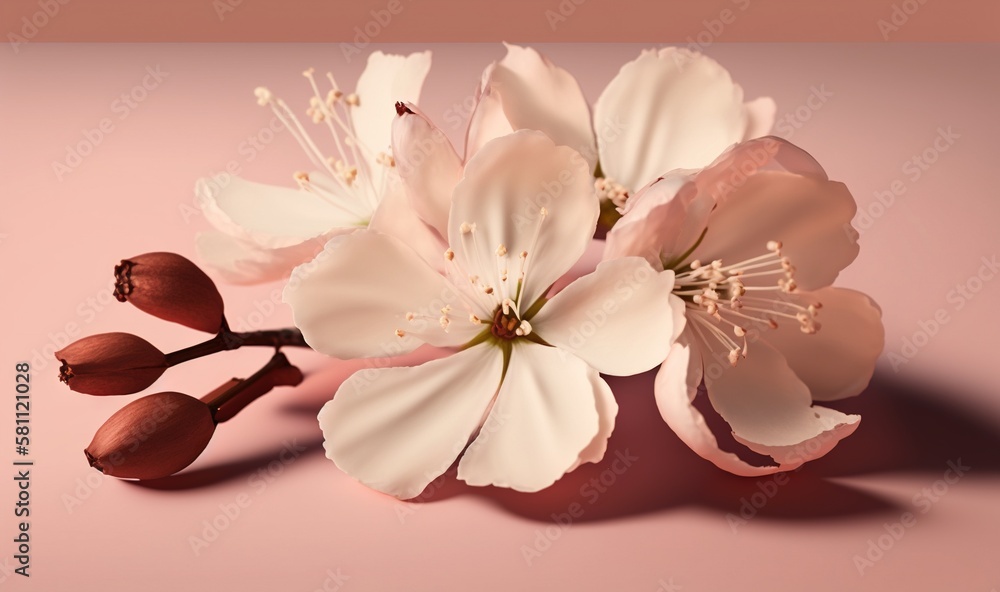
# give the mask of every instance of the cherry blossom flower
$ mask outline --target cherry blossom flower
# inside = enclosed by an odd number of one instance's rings
[[[673,288],[673,272],[657,272],[641,256],[610,260],[548,299],[549,287],[579,259],[590,242],[599,212],[587,162],[573,149],[556,145],[543,133],[526,130],[495,139],[478,149],[455,187],[444,231],[447,247],[439,255],[441,267],[430,264],[401,239],[369,228],[334,238],[313,264],[296,270],[284,293],[297,325],[313,349],[342,359],[403,354],[423,344],[459,348],[455,353],[417,366],[369,369],[349,377],[319,415],[327,454],[341,469],[368,486],[400,498],[415,497],[459,457],[458,477],[472,485],[495,485],[523,491],[541,490],[581,463],[602,459],[618,407],[601,373],[627,375],[649,370],[662,360],[683,324],[683,304],[661,297]]]
[[[849,225],[856,211],[856,201],[842,183],[832,181],[810,155],[786,141],[770,137],[739,144],[701,172],[673,171],[639,191],[626,205],[624,216],[608,235],[605,259],[640,255],[656,267],[676,272],[670,299],[684,304],[687,323],[656,376],[656,402],[665,421],[693,451],[731,473],[749,476],[793,469],[823,455],[855,430],[861,417],[814,404],[857,395],[867,385],[885,341],[879,307],[863,293],[831,286],[838,274],[858,255],[857,232]],[[755,466],[722,449],[693,403],[703,382],[711,405],[729,425],[736,440],[754,452],[772,457],[774,465]]]
[[[269,108],[304,150],[314,171],[293,173],[296,189],[256,183],[237,177],[199,180],[196,186],[197,201],[216,231],[199,235],[197,244],[199,256],[227,280],[236,283],[254,283],[285,278],[293,267],[313,257],[331,237],[362,227],[418,223],[404,195],[390,150],[393,106],[397,100],[417,101],[431,62],[430,51],[403,56],[373,52],[352,94],[344,91],[330,72],[321,77],[311,68],[303,73],[313,93],[306,113],[313,124],[331,135],[324,143],[316,140],[288,105],[264,86],[254,90],[259,104]]]
[[[643,51],[636,59],[624,65],[599,96],[591,119],[590,109],[574,77],[531,48],[508,45],[506,57],[486,68],[477,95],[477,102],[468,131],[466,149],[472,151],[491,139],[518,129],[536,129],[546,132],[556,143],[571,146],[585,156],[595,172],[598,196],[619,206],[634,192],[668,170],[705,167],[733,143],[765,135],[772,127],[775,114],[774,100],[764,97],[745,103],[742,89],[719,63],[699,53],[675,47]]]

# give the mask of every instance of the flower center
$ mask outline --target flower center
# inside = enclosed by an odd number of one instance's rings
[[[627,188],[620,184],[610,177],[603,177],[595,180],[595,189],[599,199],[602,201],[609,201],[619,208],[624,207],[629,195]]]
[[[350,110],[359,106],[361,100],[356,93],[345,94],[339,88],[332,74],[327,71],[326,76],[331,88],[324,97],[316,81],[314,69],[310,68],[302,73],[308,81],[313,93],[305,113],[315,125],[323,124],[328,128],[333,140],[332,156],[324,152],[313,139],[288,105],[265,87],[257,87],[254,92],[259,105],[270,107],[277,118],[298,142],[314,167],[327,173],[334,182],[333,186],[309,177],[306,172],[296,172],[293,176],[301,188],[317,195],[340,208],[351,205],[347,200],[337,198],[338,194],[355,198],[351,213],[356,214],[360,220],[368,218],[384,193],[389,174],[395,169],[395,162],[391,156],[382,152],[376,154],[358,138]],[[371,161],[375,162],[380,170],[372,170]]]
[[[543,300],[539,298],[534,302],[525,302],[531,267],[537,253],[541,229],[550,212],[541,206],[537,212],[534,231],[526,249],[513,253],[502,242],[491,253],[482,248],[476,223],[464,222],[459,226],[460,242],[454,247],[461,250],[461,257],[450,247],[444,253],[445,265],[444,274],[457,290],[459,297],[454,302],[455,308],[450,304],[432,313],[424,311],[406,312],[408,327],[396,329],[396,335],[401,338],[412,332],[424,331],[423,327],[437,325],[448,333],[454,319],[461,323],[467,322],[461,315],[474,325],[485,325],[477,339],[491,337],[505,341],[530,335],[533,329],[525,317],[531,316]]]
[[[746,358],[748,350],[747,332],[753,329],[777,329],[782,322],[796,322],[803,333],[814,334],[822,327],[816,319],[822,304],[818,302],[805,303],[797,294],[797,285],[794,278],[795,267],[788,258],[782,255],[780,241],[769,241],[765,247],[768,253],[727,265],[720,259],[704,265],[698,260],[691,262],[688,270],[677,272],[673,293],[685,301],[689,318],[694,329],[710,347],[717,342],[727,349],[729,361],[734,367],[740,358]],[[747,286],[747,279],[777,277],[771,285],[754,280]],[[742,339],[741,345],[734,338]]]
[[[506,313],[503,307],[498,307],[494,315],[491,333],[495,338],[506,340],[512,340],[516,338],[530,334],[531,330],[530,324],[526,321],[520,320],[513,309],[509,309]]]

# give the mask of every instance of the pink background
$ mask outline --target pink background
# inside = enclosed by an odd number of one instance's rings
[[[1000,120],[995,115],[1000,47],[965,45],[714,45],[707,48],[753,96],[774,96],[780,117],[794,118],[776,130],[813,153],[833,178],[845,181],[873,220],[862,219],[862,254],[839,282],[871,293],[884,307],[888,352],[899,352],[941,308],[948,320],[896,373],[887,357],[868,392],[839,406],[865,417],[857,433],[827,457],[790,476],[788,484],[730,477],[688,451],[660,420],[652,400],[650,375],[611,381],[622,409],[606,463],[582,468],[538,495],[469,488],[448,477],[417,503],[399,502],[358,485],[323,457],[315,413],[355,365],[333,362],[310,352],[289,352],[311,375],[301,389],[276,391],[221,428],[206,453],[184,475],[143,486],[104,478],[87,466],[82,451],[99,425],[130,398],[95,398],[71,392],[56,381],[56,366],[43,356],[33,370],[32,580],[10,575],[12,543],[0,543],[0,589],[160,590],[334,590],[330,572],[348,576],[342,590],[672,590],[962,590],[987,592],[999,588],[1000,401],[996,396],[997,281],[974,282],[983,258],[1000,254],[996,229],[1000,207],[992,176],[1000,141]],[[345,62],[339,45],[33,45],[0,56],[3,143],[0,191],[7,211],[0,222],[0,254],[5,288],[0,359],[12,384],[14,363],[61,345],[65,338],[122,329],[142,335],[167,352],[204,337],[108,300],[112,266],[121,258],[159,249],[193,256],[193,235],[208,226],[193,209],[193,181],[233,162],[251,179],[287,184],[305,161],[290,135],[280,132],[260,151],[246,143],[268,125],[270,113],[255,105],[251,90],[263,82],[298,108],[306,103],[303,67],[330,68],[341,81],[355,80],[363,61]],[[434,63],[421,104],[455,139],[481,68],[504,53],[500,45],[433,45]],[[638,54],[641,45],[542,45],[541,49],[577,76],[592,101],[621,64]],[[241,351],[194,362],[171,371],[152,388],[201,395],[232,376],[246,376],[268,358],[264,351]],[[275,286],[222,288],[231,322],[276,328],[290,322],[287,308],[267,303]],[[853,562],[909,510],[917,521],[862,576]],[[112,126],[88,157],[60,181],[52,167],[107,117]],[[251,501],[198,556],[189,540],[238,498]],[[916,180],[908,160],[932,148],[940,127],[959,135]],[[922,490],[933,486],[957,460],[973,468],[931,505]],[[156,66],[168,75],[133,109],[120,102]],[[765,490],[774,494],[735,532],[726,518]],[[290,465],[270,464],[292,439],[306,448]],[[622,475],[609,474],[616,450],[637,458]],[[567,529],[552,521],[576,502],[584,511]],[[888,208],[878,209],[876,193],[892,187],[906,187]],[[541,537],[551,543],[529,565],[522,553]],[[0,541],[10,541],[16,526],[5,508]],[[0,506],[14,502],[13,482],[0,482]],[[969,281],[978,291],[971,300],[949,293]],[[595,500],[589,479],[615,479]],[[814,88],[834,94],[821,104],[807,101]],[[428,46],[383,46],[386,51],[414,51]]]
[[[487,41],[686,42],[689,36],[696,37],[709,22],[719,20],[727,9],[740,15],[714,35],[728,42],[830,42],[1000,41],[1000,5],[990,0],[839,0],[835,2],[791,0],[628,0],[609,2],[585,0],[462,0],[380,0],[267,2],[248,0],[172,0],[168,2],[136,2],[132,0],[6,0],[0,4],[0,23],[6,24],[3,30],[21,31],[24,17],[44,23],[38,33],[22,33],[39,42],[206,42],[320,42],[352,40],[372,17],[372,12],[383,12],[391,7],[399,14],[378,31],[378,42],[480,42]],[[46,5],[53,18],[33,16]],[[883,20],[896,28],[879,26]]]

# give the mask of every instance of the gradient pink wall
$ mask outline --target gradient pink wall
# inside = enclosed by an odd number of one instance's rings
[[[417,503],[402,503],[363,488],[323,458],[314,415],[353,367],[306,352],[291,352],[312,375],[300,390],[275,392],[223,427],[204,456],[182,476],[146,487],[105,479],[86,466],[82,451],[95,429],[126,400],[75,395],[57,382],[52,362],[34,369],[33,577],[28,582],[5,571],[13,545],[0,542],[0,588],[108,590],[334,590],[333,572],[348,576],[342,590],[885,590],[889,589],[990,591],[1000,587],[999,548],[1000,418],[996,373],[997,284],[981,261],[1000,254],[1000,203],[992,176],[1000,139],[998,46],[885,44],[813,45],[711,43],[705,50],[728,67],[750,97],[768,94],[778,102],[779,133],[805,148],[852,189],[861,207],[862,254],[839,282],[871,293],[883,306],[887,330],[887,353],[873,389],[840,407],[864,414],[859,432],[830,455],[781,482],[729,478],[689,452],[657,417],[647,376],[612,381],[623,412],[606,463],[581,469],[538,495],[468,488],[448,477]],[[285,184],[304,161],[290,135],[266,132],[271,114],[253,103],[252,88],[265,83],[295,106],[304,105],[308,92],[300,73],[307,65],[332,69],[342,81],[354,80],[364,60],[345,61],[341,45],[71,45],[30,43],[0,58],[3,127],[0,250],[5,289],[0,358],[13,382],[13,363],[61,344],[64,334],[131,330],[169,351],[202,338],[107,299],[112,266],[123,257],[158,249],[193,255],[193,235],[208,226],[194,209],[193,181],[234,162],[248,178]],[[479,72],[503,54],[500,45],[431,45],[435,60],[421,106],[457,140]],[[556,62],[577,74],[590,100],[641,45],[539,45]],[[168,373],[154,388],[198,395],[263,363],[268,353],[240,351],[196,362]],[[274,287],[223,287],[231,320],[276,327],[290,322],[286,307],[269,302]],[[917,519],[862,575],[854,564],[908,511]],[[238,499],[250,501],[209,546],[195,555],[189,541]],[[94,145],[79,165],[57,175],[52,166],[81,143]],[[948,321],[911,352],[911,344],[942,309]],[[941,492],[949,460],[973,467]],[[744,525],[726,517],[766,497]],[[553,522],[575,504],[584,511],[568,528]],[[615,451],[637,458],[621,475],[613,472]],[[5,509],[0,540],[9,540],[15,529]],[[0,505],[16,495],[7,478],[0,485]],[[428,45],[379,45],[385,51],[414,51]],[[895,372],[888,353],[913,356]],[[293,440],[306,450],[281,454]],[[614,483],[601,492],[590,479]],[[526,562],[525,546],[542,554]]]

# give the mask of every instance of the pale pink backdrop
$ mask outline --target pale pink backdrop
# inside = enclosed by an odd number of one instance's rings
[[[332,363],[311,352],[290,352],[312,375],[301,389],[275,392],[220,429],[205,455],[179,477],[145,487],[103,478],[87,466],[82,451],[99,425],[130,398],[95,398],[70,392],[56,380],[56,367],[47,355],[67,337],[121,329],[140,334],[167,352],[204,337],[108,299],[112,267],[120,258],[159,249],[193,256],[193,236],[208,226],[194,208],[193,181],[232,163],[251,179],[288,184],[305,159],[287,132],[265,133],[271,114],[254,103],[252,88],[265,83],[296,107],[304,107],[308,89],[299,72],[307,66],[332,69],[345,85],[356,78],[369,47],[348,63],[340,45],[29,45],[0,59],[3,122],[0,251],[5,289],[0,360],[11,383],[14,362],[33,359],[32,579],[11,575],[13,544],[0,543],[0,586],[36,590],[389,590],[956,590],[986,592],[999,588],[1000,403],[996,375],[997,284],[983,263],[999,253],[1000,202],[993,179],[1000,135],[996,45],[714,45],[705,48],[743,83],[748,97],[772,95],[783,120],[776,131],[812,152],[833,177],[850,185],[864,213],[861,256],[839,282],[871,293],[884,308],[888,351],[872,389],[839,406],[865,416],[858,433],[830,455],[780,482],[731,478],[688,451],[659,419],[652,401],[650,375],[612,381],[622,410],[606,463],[582,468],[540,494],[468,488],[448,476],[417,503],[402,503],[359,486],[323,457],[315,413],[356,364]],[[432,45],[435,61],[420,105],[458,141],[480,71],[504,49],[491,45]],[[544,45],[539,48],[577,75],[590,100],[641,45]],[[268,353],[241,351],[187,364],[166,374],[153,388],[201,395],[230,377],[250,374]],[[288,309],[269,300],[275,287],[222,287],[232,322],[281,327],[289,322]],[[71,172],[53,170],[81,142],[93,148]],[[196,555],[190,537],[205,537],[205,521],[226,526]],[[860,574],[855,561],[880,539],[885,551]],[[972,467],[958,482],[943,487],[949,460]],[[13,481],[0,484],[0,506],[14,503]],[[583,510],[567,527],[554,521],[576,504]],[[5,509],[0,541],[14,537],[13,520]],[[616,453],[634,459],[620,475],[613,472]],[[234,520],[223,517],[235,500],[249,501]],[[894,185],[900,195],[880,205],[876,195]],[[427,45],[378,46],[385,51],[416,51]],[[916,513],[915,526],[894,526],[907,511]],[[753,506],[745,524],[726,518]],[[910,357],[894,371],[888,352]],[[907,161],[927,151],[927,170]],[[962,296],[952,290],[965,283],[979,291]],[[305,451],[281,454],[292,441]],[[927,323],[936,316],[948,319],[936,329]],[[588,481],[614,482],[602,492]],[[108,118],[101,140],[92,131]]]

